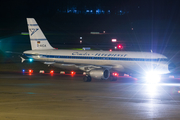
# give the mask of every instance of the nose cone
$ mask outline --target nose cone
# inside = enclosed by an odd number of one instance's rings
[[[170,63],[168,66],[168,69],[171,73],[176,67],[174,63]]]

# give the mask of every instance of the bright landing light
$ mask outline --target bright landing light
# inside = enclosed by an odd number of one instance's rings
[[[160,82],[161,78],[161,76],[155,72],[150,72],[146,73],[146,78],[145,78],[148,83],[156,83]]]

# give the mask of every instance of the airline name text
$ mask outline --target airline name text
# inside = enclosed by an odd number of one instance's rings
[[[96,56],[109,57],[125,57],[128,55],[126,54],[114,54],[108,53],[110,54],[104,53],[86,53],[88,52],[85,53],[73,52],[72,55],[77,55],[90,56]]]

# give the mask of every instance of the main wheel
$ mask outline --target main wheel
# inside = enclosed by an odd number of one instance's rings
[[[92,79],[91,76],[88,76],[88,82],[91,82]]]
[[[111,76],[110,79],[110,81],[117,81],[117,77],[115,77]]]
[[[91,82],[91,76],[84,76],[83,81],[86,82]]]

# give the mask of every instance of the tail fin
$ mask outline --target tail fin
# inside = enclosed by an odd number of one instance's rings
[[[28,26],[30,39],[31,45],[32,50],[49,49],[54,49],[49,43],[45,36],[44,35],[40,28],[36,22],[34,18],[27,18],[27,22]]]

